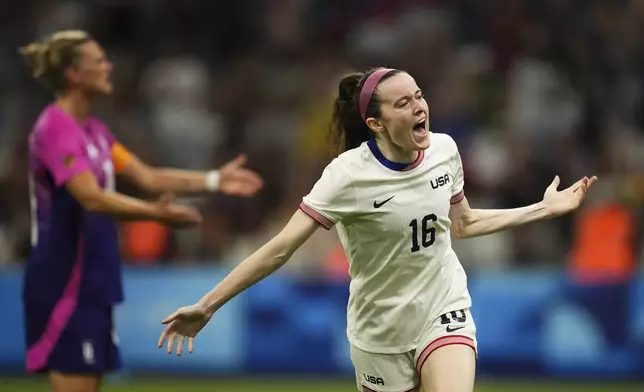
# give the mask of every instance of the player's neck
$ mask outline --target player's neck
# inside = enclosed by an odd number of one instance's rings
[[[80,122],[84,122],[89,115],[91,107],[91,99],[81,91],[71,91],[57,97],[55,104],[68,114]]]
[[[418,157],[419,151],[412,151],[404,150],[397,146],[392,143],[388,143],[376,140],[376,144],[378,148],[382,154],[387,160],[398,163],[413,163]]]

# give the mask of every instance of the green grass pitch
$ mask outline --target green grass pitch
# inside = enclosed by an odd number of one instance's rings
[[[357,391],[352,380],[292,379],[192,379],[188,377],[182,379],[152,378],[142,378],[107,380],[103,392],[258,392],[353,392]],[[639,392],[644,391],[644,383],[572,382],[527,381],[483,380],[477,383],[476,392],[583,392]],[[0,378],[0,392],[48,392],[46,381],[41,378]]]

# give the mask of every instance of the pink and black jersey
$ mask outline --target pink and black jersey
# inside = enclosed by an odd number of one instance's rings
[[[32,249],[26,268],[23,294],[25,301],[35,303],[60,304],[59,311],[65,313],[66,307],[70,313],[78,303],[104,304],[109,305],[121,302],[123,298],[117,232],[115,222],[108,216],[86,211],[65,188],[65,183],[75,175],[87,171],[91,172],[104,190],[110,191],[114,189],[114,165],[112,157],[112,146],[117,142],[106,126],[95,118],[88,118],[85,123],[80,123],[55,105],[50,105],[41,114],[30,136],[29,143],[29,169],[33,225],[32,232]]]

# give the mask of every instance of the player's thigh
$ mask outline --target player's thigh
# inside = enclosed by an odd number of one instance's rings
[[[50,371],[48,375],[50,385],[53,392],[99,392],[101,384],[101,374],[72,374],[62,373],[55,371]]]
[[[362,350],[352,345],[350,348],[351,359],[355,369],[357,387],[359,391],[376,392],[409,392],[416,391],[420,381],[418,374],[415,369],[413,355],[412,353],[392,354],[384,354],[370,353]]]
[[[448,311],[428,324],[420,340],[421,344],[415,356],[416,369],[421,378],[421,383],[424,392],[472,392],[477,352],[476,333],[476,327],[469,309],[453,311]]]
[[[50,384],[54,392],[62,391],[79,392],[99,392],[103,374],[120,369],[121,363],[115,339],[113,316],[113,309],[108,306],[85,304],[78,304],[69,322],[51,354],[48,363]]]
[[[421,370],[421,378],[422,390],[425,392],[472,392],[474,388],[476,357],[475,351],[469,346],[459,344],[442,346],[433,352],[426,361]]]

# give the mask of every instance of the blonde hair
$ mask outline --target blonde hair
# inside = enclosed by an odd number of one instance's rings
[[[82,44],[92,41],[93,39],[87,32],[80,30],[67,30],[54,33],[41,42],[34,42],[20,48],[20,52],[25,60],[27,66],[31,69],[33,77],[42,85],[46,88],[54,92],[59,92],[65,89],[66,85],[65,75],[65,71],[68,67],[72,66],[77,59],[79,53],[77,49]]]

